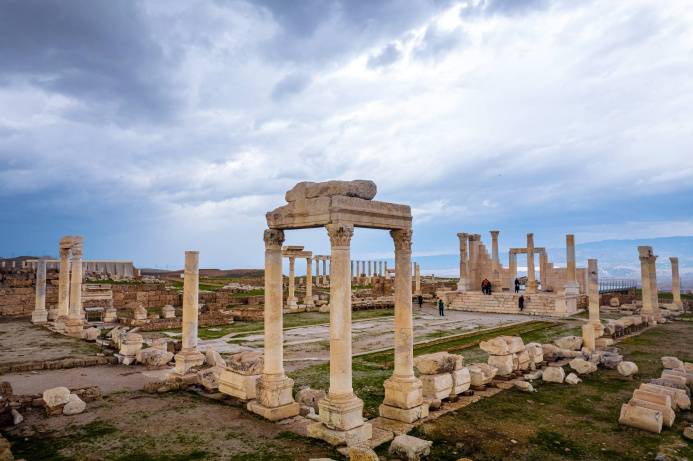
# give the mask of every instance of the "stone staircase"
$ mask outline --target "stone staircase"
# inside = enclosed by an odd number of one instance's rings
[[[471,291],[470,292],[454,293],[448,298],[449,302],[448,309],[453,310],[494,313],[552,316],[556,314],[556,293],[540,293],[536,294],[512,293],[505,292],[488,295],[484,295],[481,291]],[[524,294],[524,310],[520,312],[518,303],[519,297]]]

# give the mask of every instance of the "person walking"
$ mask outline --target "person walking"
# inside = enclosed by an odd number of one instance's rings
[[[519,308],[522,313],[524,306],[524,297],[525,296],[521,295],[518,302],[519,304]]]
[[[520,284],[519,279],[516,278],[514,284],[515,288],[515,292],[518,293],[520,288]]]
[[[422,308],[423,298],[421,294],[419,294],[418,297],[418,302],[420,310]]]
[[[439,314],[440,316],[444,316],[444,303],[442,299],[440,299],[439,302],[438,306],[439,310]]]

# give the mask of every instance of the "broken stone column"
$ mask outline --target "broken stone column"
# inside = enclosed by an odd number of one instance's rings
[[[46,259],[41,257],[38,261],[36,271],[36,290],[35,309],[32,314],[32,323],[39,324],[46,323],[48,319],[48,313],[46,309]]]
[[[514,294],[515,286],[515,279],[517,279],[517,253],[510,249],[509,256],[509,291]]]
[[[69,305],[70,271],[70,247],[64,248],[61,246],[59,251],[60,255],[59,283],[58,306],[58,314],[55,325],[57,329],[64,330],[69,316]]]
[[[575,247],[574,235],[568,234],[566,237],[566,250],[567,268],[566,272],[567,276],[567,280],[564,286],[565,293],[567,296],[579,294],[579,284],[576,278],[576,270]]]
[[[205,357],[201,352],[197,350],[198,326],[198,304],[199,282],[199,251],[185,251],[184,283],[182,327],[182,349],[175,357],[175,372],[180,375],[186,374],[191,368],[202,365],[205,361]]]
[[[415,264],[415,294],[417,295],[422,295],[421,288],[420,269],[420,265],[416,263]]]
[[[682,310],[683,306],[681,299],[680,285],[679,270],[678,261],[678,257],[670,257],[672,268],[672,283],[673,303],[677,305]]]
[[[68,335],[81,338],[83,329],[84,322],[83,318],[81,293],[82,289],[82,243],[74,243],[71,249],[73,258],[72,261],[72,270],[70,288],[70,294],[69,317],[67,321],[65,330]]]
[[[288,290],[287,307],[290,309],[296,309],[295,290],[295,257],[289,257],[289,271]]]
[[[385,399],[379,410],[382,417],[410,423],[422,418],[423,412],[422,382],[414,376],[413,345],[413,328],[411,280],[411,245],[412,229],[389,231],[395,243],[395,344],[394,371],[392,377],[384,381]]]
[[[490,231],[492,238],[492,287],[497,287],[496,290],[502,291],[502,288],[500,286],[500,265],[499,260],[498,239],[499,231]]]
[[[528,294],[533,294],[538,292],[538,283],[535,277],[534,248],[533,233],[527,233],[527,277],[528,279],[525,291]]]
[[[264,231],[265,253],[265,289],[264,330],[265,348],[263,372],[257,386],[257,400],[249,402],[247,406],[248,410],[273,421],[295,416],[299,413],[299,406],[294,400],[292,395],[293,381],[285,375],[283,367],[283,301],[282,278],[282,244],[284,240],[284,231],[276,229],[269,229]],[[345,277],[349,275],[345,272]]]
[[[306,289],[306,295],[304,299],[304,304],[308,310],[315,307],[314,301],[312,295],[312,284],[313,286],[312,277],[312,260],[309,256],[307,259],[306,257],[307,266]],[[352,263],[352,275],[353,273],[353,261]]]
[[[639,258],[641,262],[641,274],[642,296],[643,306],[641,314],[646,316],[650,322],[654,322],[654,315],[650,290],[651,285],[650,282],[650,272],[649,267],[650,257],[652,254],[652,248],[648,246],[638,246]]]
[[[599,292],[598,269],[598,259],[588,259],[588,275],[589,311],[589,323],[601,329],[602,325],[600,319]],[[595,349],[591,348],[589,349],[593,350]],[[601,330],[600,332],[599,337],[601,334]]]
[[[108,323],[117,322],[117,310],[114,308],[113,299],[107,300],[103,318],[104,323]],[[166,306],[162,311],[164,314],[164,318],[166,318],[165,312]],[[171,307],[173,306],[168,306]]]
[[[659,307],[658,294],[658,289],[656,275],[656,259],[659,257],[656,255],[651,255],[649,262],[650,293],[652,301],[651,300],[652,309],[655,321],[661,321],[662,317]]]
[[[309,425],[307,429],[308,436],[325,440],[335,445],[345,443],[350,445],[362,442],[372,437],[372,425],[363,422],[363,401],[354,394],[352,386],[351,298],[351,291],[348,283],[348,262],[350,258],[350,241],[354,231],[353,226],[340,224],[326,224],[326,228],[331,242],[331,259],[332,271],[330,325],[330,385],[327,397],[319,401],[319,422]]]
[[[460,291],[469,291],[470,287],[469,286],[468,261],[467,243],[468,237],[467,233],[457,233],[460,243],[460,279],[458,283],[457,290]]]
[[[648,408],[637,406],[633,404],[623,404],[621,410],[619,421],[618,419],[619,424],[640,429],[659,434],[661,432],[663,424],[663,415],[661,411],[653,410]]]
[[[227,362],[226,368],[221,374],[219,380],[219,391],[245,401],[257,398],[257,384],[262,376],[264,362],[262,353],[249,351],[244,351],[236,354]]]

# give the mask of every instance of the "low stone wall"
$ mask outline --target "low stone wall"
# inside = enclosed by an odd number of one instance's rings
[[[539,293],[535,294],[516,293],[493,293],[490,295],[485,295],[479,292],[453,292],[447,295],[449,301],[446,304],[446,309],[455,310],[507,314],[542,315],[548,316],[559,315],[571,315],[575,311],[562,314],[556,312],[556,302],[558,297],[556,293]],[[518,301],[521,294],[524,294],[524,308],[522,312],[519,309]]]
[[[612,298],[616,298],[619,299],[619,304],[630,304],[636,300],[636,294],[634,289],[627,292],[628,293],[620,292],[608,293],[604,293],[600,294],[600,306],[609,306]]]
[[[29,371],[68,368],[104,365],[115,365],[119,363],[117,357],[108,356],[108,357],[91,356],[80,358],[70,358],[61,360],[43,361],[35,361],[9,365],[0,366],[0,374]]]
[[[165,318],[140,320],[128,319],[119,319],[120,323],[134,327],[139,327],[140,331],[155,331],[182,328],[182,317],[175,317],[177,318],[163,319]],[[198,327],[224,325],[234,322],[234,317],[232,313],[228,314],[214,311],[199,315],[198,320]]]

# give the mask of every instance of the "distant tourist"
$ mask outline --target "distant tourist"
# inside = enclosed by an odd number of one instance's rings
[[[519,308],[522,313],[524,306],[524,297],[522,294],[519,298]]]
[[[421,294],[419,294],[418,297],[418,302],[420,309],[422,308],[423,298]]]
[[[492,283],[489,281],[488,280],[486,285],[487,289],[487,295],[491,295],[492,287]]]
[[[440,299],[439,302],[438,306],[439,308],[439,314],[440,316],[444,316],[444,303],[442,299]]]
[[[520,288],[520,284],[519,279],[516,278],[514,284],[515,288],[515,292],[518,293]]]
[[[486,287],[487,287],[486,283],[486,279],[484,279],[481,284],[482,288],[482,294],[486,294]]]

